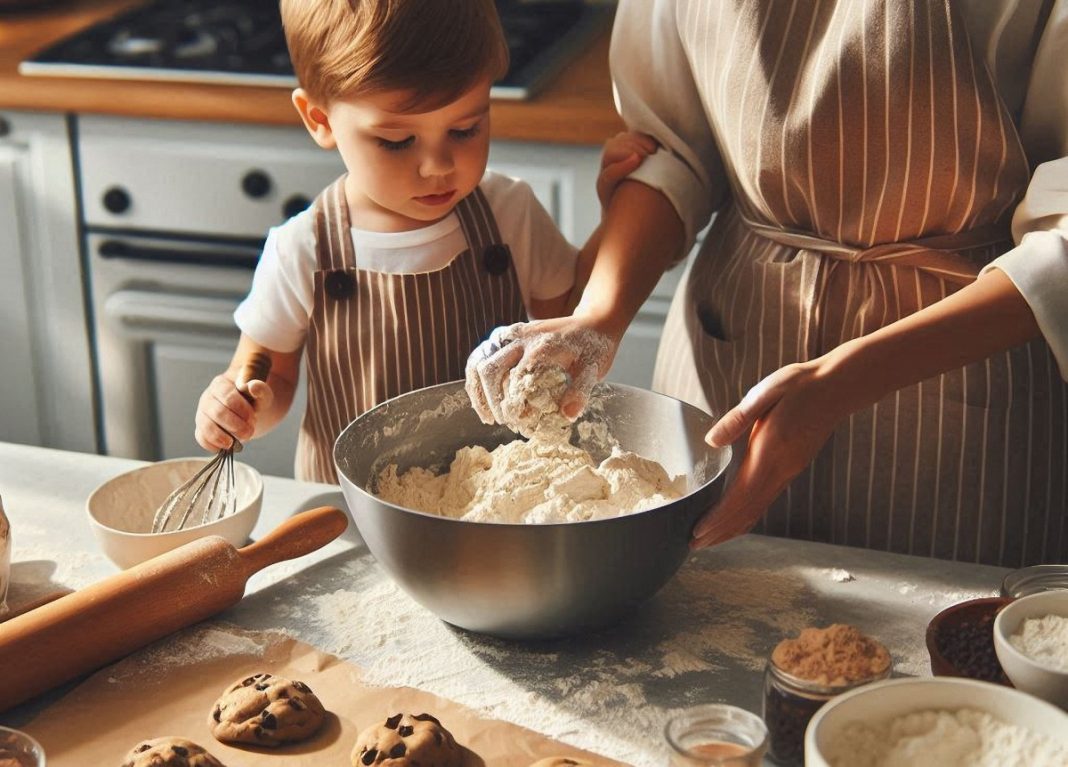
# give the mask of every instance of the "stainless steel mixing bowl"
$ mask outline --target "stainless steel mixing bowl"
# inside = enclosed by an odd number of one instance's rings
[[[480,633],[515,639],[548,638],[577,633],[612,623],[655,593],[673,576],[687,556],[690,532],[698,517],[720,497],[730,448],[711,449],[703,439],[714,418],[693,406],[650,391],[614,384],[599,384],[576,433],[576,441],[596,456],[605,454],[602,423],[623,448],[660,461],[671,475],[687,474],[689,494],[666,505],[630,515],[582,523],[543,524],[501,524],[463,521],[410,510],[387,503],[374,495],[378,472],[392,462],[402,470],[415,466],[446,468],[457,448],[478,444],[490,449],[517,437],[504,427],[483,425],[471,407],[461,381],[410,392],[382,404],[354,420],[337,439],[333,453],[341,486],[358,529],[376,560],[414,599],[450,624]]]

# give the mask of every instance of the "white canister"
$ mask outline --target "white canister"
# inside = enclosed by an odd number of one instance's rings
[[[4,512],[2,498],[0,498],[0,615],[7,611],[7,604],[6,600],[10,578],[11,542],[11,534],[9,521]]]

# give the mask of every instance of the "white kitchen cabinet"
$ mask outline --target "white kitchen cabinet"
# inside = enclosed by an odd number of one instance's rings
[[[67,120],[64,116],[0,110],[0,372],[0,440],[81,451],[96,451],[91,361],[85,308],[82,263],[79,250],[75,183]]]

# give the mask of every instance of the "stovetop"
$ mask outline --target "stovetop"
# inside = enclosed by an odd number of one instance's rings
[[[73,76],[295,87],[296,83],[286,46],[276,1],[272,0],[158,0],[93,25],[21,63],[19,72],[28,75]],[[611,13],[602,6],[588,5],[579,0],[498,0],[498,8],[510,50],[511,62],[508,73],[491,89],[495,98],[527,99],[569,61],[607,21]]]

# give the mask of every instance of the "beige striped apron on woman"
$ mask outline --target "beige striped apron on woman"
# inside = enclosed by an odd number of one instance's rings
[[[975,278],[982,266],[1012,246],[1008,221],[1029,180],[1028,164],[1013,123],[951,2],[915,0],[726,1],[693,4],[703,10],[679,22],[700,93],[728,175],[733,199],[719,214],[673,303],[658,359],[654,387],[720,414],[735,404],[754,383],[787,363],[811,359],[943,298]],[[908,553],[1005,565],[1068,560],[1066,389],[1046,344],[1036,342],[896,392],[840,425],[808,470],[791,483],[756,529],[765,533]]]
[[[358,268],[342,177],[318,196],[314,204],[318,266],[314,279],[314,302],[306,345],[308,402],[297,441],[296,478],[331,483],[337,482],[332,452],[337,436],[354,418],[383,401],[409,391],[462,378],[468,354],[496,327],[527,319],[515,270],[485,195],[478,188],[455,207],[469,248],[440,270],[421,273],[385,273]]]

